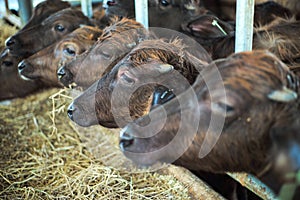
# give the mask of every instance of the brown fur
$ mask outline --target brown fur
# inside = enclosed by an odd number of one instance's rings
[[[58,11],[62,10],[66,8],[71,7],[70,3],[68,2],[63,1],[59,0],[48,0],[44,1],[35,6],[33,13],[29,20],[24,26],[21,30],[21,31],[31,27],[40,23],[45,19],[54,13]]]
[[[152,164],[158,161],[171,161],[190,169],[207,171],[216,173],[235,172],[246,172],[259,176],[266,172],[274,163],[273,151],[276,145],[271,135],[273,130],[292,124],[299,118],[299,100],[284,103],[271,100],[266,97],[274,90],[281,90],[284,86],[300,95],[299,84],[300,80],[278,59],[271,53],[264,51],[254,51],[235,54],[225,59],[210,64],[202,74],[207,78],[205,83],[203,78],[199,77],[191,89],[177,98],[184,100],[180,106],[175,99],[163,105],[168,115],[166,123],[160,117],[161,109],[155,109],[150,112],[151,122],[155,127],[164,127],[153,136],[152,129],[143,129],[142,133],[135,124],[130,124],[124,128],[127,139],[121,137],[121,142],[125,155],[140,164]],[[215,135],[214,130],[207,135],[208,126],[210,122],[212,114],[225,116],[225,123],[221,134],[212,150],[204,158],[199,158],[200,148],[206,135],[208,142],[213,142]],[[142,153],[153,152],[166,146],[178,133],[180,125],[183,131],[181,138],[173,147],[171,151],[176,152],[180,146],[188,145],[186,150],[178,159],[170,156],[169,152],[162,152],[158,155],[145,154],[136,158],[132,153]],[[192,129],[191,124],[180,124],[183,110],[191,122],[200,112],[199,125],[196,134],[186,135]],[[221,109],[212,109],[212,102],[220,105],[232,107],[224,114]],[[198,104],[192,104],[190,99],[185,98],[193,91],[197,94]],[[136,121],[137,126],[149,122],[149,115]],[[224,86],[227,100],[219,96],[219,87]],[[224,82],[216,81],[211,77],[219,72]],[[207,87],[208,82],[211,86],[209,91]]]
[[[94,84],[81,95],[75,99],[72,105],[75,110],[73,113],[73,120],[83,126],[90,126],[99,123],[104,126],[113,127],[123,126],[130,121],[143,115],[148,112],[152,99],[152,94],[157,85],[165,83],[172,85],[176,84],[175,72],[179,73],[186,78],[188,84],[173,89],[179,93],[186,89],[189,85],[193,83],[199,72],[203,67],[207,60],[198,60],[194,58],[189,53],[185,52],[184,45],[178,40],[168,43],[158,39],[156,40],[147,40],[142,42],[117,64],[113,68],[109,73],[99,80],[99,82]],[[176,69],[164,74],[158,72],[156,68],[156,64],[167,64],[171,65]],[[136,80],[130,87],[123,83],[122,78],[123,74],[128,74]],[[129,91],[144,81],[149,83],[140,87],[134,92],[130,98],[129,102],[125,102]],[[111,104],[113,91],[120,101],[118,108],[112,108]],[[89,113],[92,110],[91,105],[95,110],[97,118]],[[113,115],[112,109],[116,109],[119,111]],[[114,91],[116,84],[120,88]],[[129,108],[127,108],[127,103],[129,103]],[[130,115],[129,119],[125,117]]]
[[[38,81],[27,81],[23,79],[19,76],[18,71],[17,65],[23,58],[23,56],[16,56],[12,55],[8,49],[4,49],[1,54],[0,62],[1,68],[0,81],[1,79],[0,86],[0,100],[10,99],[18,97],[23,97],[38,90],[39,89],[44,87],[44,85]],[[39,24],[49,16],[54,13],[65,8],[70,7],[69,3],[58,0],[48,0],[38,4],[33,10],[33,14],[26,25],[20,30],[17,33],[30,29],[35,26]]]
[[[13,55],[27,57],[46,47],[54,42],[59,40],[65,35],[80,27],[80,25],[91,25],[90,19],[83,15],[82,11],[72,8],[68,8],[57,12],[51,15],[39,24],[29,29],[19,32],[11,37],[7,43],[9,45],[8,47]]]
[[[19,97],[23,97],[27,95],[35,92],[40,89],[44,85],[38,81],[27,81],[21,78],[18,73],[18,67],[17,69],[18,62],[22,60],[21,59],[15,56],[11,55],[7,49],[2,52],[0,59],[0,101],[5,100],[11,99]]]
[[[113,18],[110,26],[104,29],[102,34],[99,38],[95,45],[91,48],[85,53],[75,58],[77,59],[62,67],[66,74],[59,80],[66,86],[67,86],[73,83],[84,88],[88,87],[97,80],[103,76],[110,68],[109,66],[116,62],[115,60],[119,60],[135,46],[141,40],[145,38],[150,37],[148,31],[139,23],[133,20],[126,18],[121,19]]]
[[[267,50],[273,53],[284,62],[292,69],[297,68],[297,65],[299,65],[299,54],[300,44],[298,35],[300,30],[300,22],[292,20],[284,21],[286,20],[280,20],[280,22],[276,23],[272,26],[267,26],[259,28],[253,35],[253,49],[258,50]],[[207,51],[210,53],[213,59],[225,58],[234,52],[235,35],[231,34],[222,38],[218,38],[214,40],[211,44],[206,46]]]
[[[51,86],[61,87],[62,85],[59,81],[57,75],[57,69],[61,66],[66,64],[72,60],[77,56],[81,54],[90,48],[97,40],[97,39],[102,32],[101,30],[95,27],[89,26],[84,26],[77,29],[71,33],[67,35],[61,40],[45,48],[26,59],[21,63],[24,67],[19,73],[27,78],[32,79],[38,79],[45,83],[46,85]],[[68,49],[72,50],[73,54],[68,53]]]

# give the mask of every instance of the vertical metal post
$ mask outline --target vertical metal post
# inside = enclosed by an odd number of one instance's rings
[[[248,51],[252,50],[253,34],[253,30],[254,10],[254,0],[237,0],[236,7],[236,29],[235,48],[235,52]]]
[[[8,1],[9,0],[5,0],[5,6],[7,12],[9,10]]]
[[[32,0],[18,0],[19,8],[19,13],[21,20],[22,26],[23,26],[27,23],[30,18],[32,14],[32,10],[33,8],[32,4]]]
[[[81,9],[84,14],[88,17],[92,17],[93,13],[92,6],[92,0],[81,0]]]
[[[148,28],[149,27],[148,16],[148,1],[146,0],[135,0],[135,15],[136,21],[137,21],[144,25],[145,28]]]

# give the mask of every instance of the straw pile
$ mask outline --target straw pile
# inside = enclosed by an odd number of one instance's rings
[[[78,129],[74,125],[67,117],[65,111],[71,99],[68,95],[68,90],[57,90],[53,89],[21,99],[14,100],[9,106],[0,106],[1,117],[0,118],[0,146],[1,150],[0,159],[0,199],[189,199],[188,189],[182,184],[170,175],[162,175],[152,172],[137,173],[115,168],[104,164],[106,159],[105,156],[109,151],[102,157],[95,158],[84,146],[85,143],[81,142]],[[92,133],[101,135],[102,140],[111,141],[111,138],[117,138],[117,135],[109,131],[99,127],[93,127],[94,130],[103,131]],[[103,149],[110,149],[111,153],[115,150],[113,146],[103,146]]]

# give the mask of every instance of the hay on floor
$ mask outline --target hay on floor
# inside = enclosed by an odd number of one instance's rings
[[[164,175],[154,172],[148,172],[138,173],[134,171],[123,170],[107,164],[108,157],[113,158],[113,155],[120,160],[122,156],[115,145],[118,135],[112,131],[96,126],[86,132],[93,138],[93,134],[99,136],[103,142],[100,147],[107,153],[97,154],[97,159],[85,146],[90,142],[81,140],[80,131],[66,115],[66,109],[72,99],[67,89],[63,90],[52,89],[44,92],[29,96],[23,99],[16,99],[9,105],[0,105],[1,116],[0,121],[0,199],[190,199],[189,188],[171,175]]]

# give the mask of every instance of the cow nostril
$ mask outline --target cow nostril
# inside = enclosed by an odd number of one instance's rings
[[[123,150],[127,147],[131,146],[134,142],[134,138],[129,134],[125,132],[123,132],[120,137],[119,145],[122,150]]]
[[[26,63],[23,61],[19,63],[18,66],[19,71],[23,70],[26,66]]]
[[[60,67],[58,71],[57,72],[58,78],[60,79],[66,74],[64,68],[65,67]]]
[[[6,46],[8,47],[13,45],[14,43],[15,45],[15,40],[11,37],[7,39],[5,43]]]
[[[69,105],[67,112],[68,117],[72,120],[73,120],[73,113],[75,110],[74,105],[73,107],[73,103]]]

